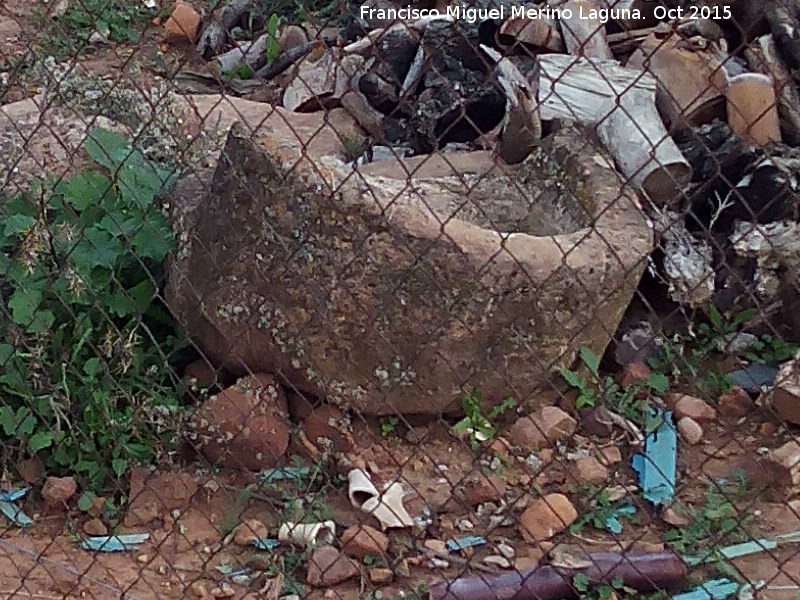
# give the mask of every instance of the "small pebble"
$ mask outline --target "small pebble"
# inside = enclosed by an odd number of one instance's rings
[[[484,558],[483,562],[487,564],[497,566],[504,569],[507,569],[511,567],[511,563],[506,557],[498,555],[491,555]]]
[[[437,558],[431,558],[427,563],[428,567],[438,569],[444,569],[449,567],[449,562],[445,560]]]
[[[515,551],[513,547],[508,544],[501,543],[497,545],[497,550],[499,554],[508,559],[513,559],[515,555]]]

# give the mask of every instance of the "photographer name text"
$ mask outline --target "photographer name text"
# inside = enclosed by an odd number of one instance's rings
[[[449,6],[444,10],[408,7],[392,8],[373,8],[363,4],[360,8],[360,18],[371,19],[408,21],[440,19],[458,20],[472,23],[489,20],[522,19],[558,20],[583,19],[605,23],[611,20],[645,20],[651,13],[657,20],[690,19],[727,19],[731,17],[729,6],[690,6],[683,8],[669,8],[660,5],[655,7],[645,15],[640,9],[606,8],[590,8],[580,4],[577,10],[555,7],[538,7],[534,8],[522,6],[487,8],[478,8],[459,6]]]

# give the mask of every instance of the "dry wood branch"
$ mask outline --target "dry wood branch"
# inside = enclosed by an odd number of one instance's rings
[[[650,91],[654,96],[656,89],[656,82],[652,76],[641,71],[620,66],[616,61],[573,57],[569,55],[548,54],[538,56],[539,78],[538,82],[541,120],[562,119],[574,120],[587,125],[596,124],[608,111],[603,111],[603,105],[605,101],[624,96],[638,89]]]
[[[481,45],[482,50],[495,62],[495,71],[498,82],[506,97],[506,112],[496,152],[507,164],[515,164],[523,161],[538,143],[541,137],[541,124],[539,119],[537,94],[538,78],[532,77],[533,84],[527,80],[511,61],[485,45]]]
[[[214,60],[219,66],[222,72],[232,71],[242,64],[255,71],[263,67],[267,60],[266,48],[270,35],[264,34],[255,40],[244,44],[215,57]]]
[[[228,38],[229,32],[236,22],[247,12],[255,8],[256,0],[231,0],[216,14],[212,14],[212,19],[201,34],[196,47],[199,54],[206,58],[219,55]]]
[[[800,145],[800,94],[784,62],[778,54],[777,47],[772,35],[763,35],[758,38],[744,51],[750,68],[757,72],[772,77],[778,106],[782,136],[792,145]]]
[[[644,190],[656,204],[674,204],[691,179],[692,169],[666,130],[656,108],[654,95],[650,91],[636,90],[624,95],[618,105],[616,100],[609,100],[604,107],[608,115],[597,126],[597,135],[615,159],[621,170],[630,180],[633,185]]]
[[[571,10],[571,17],[559,19],[566,47],[571,54],[592,58],[613,59],[613,55],[606,38],[605,27],[602,21],[598,18],[590,18],[585,16],[599,7],[591,0],[568,0],[564,7]]]

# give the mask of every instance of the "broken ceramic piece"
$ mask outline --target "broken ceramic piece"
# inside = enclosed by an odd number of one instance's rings
[[[285,523],[279,528],[278,538],[280,542],[290,545],[304,547],[311,547],[319,543],[326,544],[330,544],[334,542],[336,525],[334,521],[326,521],[306,524],[294,523]]]
[[[362,469],[353,469],[348,475],[349,487],[348,494],[352,504],[364,512],[370,514],[379,521],[383,530],[394,528],[402,528],[414,526],[414,521],[403,505],[404,493],[403,487],[399,482],[395,482],[386,487],[382,493],[377,490],[368,475]]]

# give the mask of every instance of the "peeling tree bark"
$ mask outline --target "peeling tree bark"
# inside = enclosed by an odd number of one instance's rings
[[[219,12],[206,27],[200,37],[196,47],[199,54],[205,58],[209,58],[220,54],[228,38],[229,32],[238,20],[247,12],[254,9],[257,0],[230,0]]]

